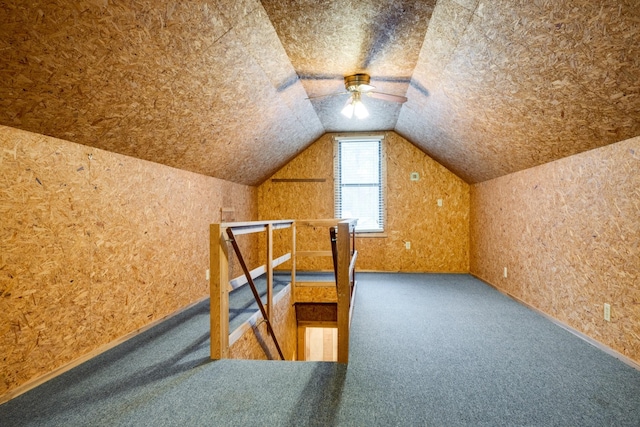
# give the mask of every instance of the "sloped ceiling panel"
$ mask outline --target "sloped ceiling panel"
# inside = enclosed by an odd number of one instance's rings
[[[327,1],[303,0],[266,0],[262,2],[307,93],[312,96],[344,92],[344,76],[364,72],[371,76],[371,83],[378,91],[401,95],[406,93],[423,42],[435,1],[393,1],[363,1],[349,0]],[[366,97],[362,98],[371,116],[365,119],[348,119],[339,114],[349,95],[312,99],[313,105],[326,131],[352,131],[389,130],[395,127],[402,105]]]
[[[468,182],[479,182],[621,140],[640,135],[640,10],[637,0],[561,0],[557,1],[479,0],[332,0],[197,0],[186,2],[163,0],[35,0],[28,2],[13,0],[0,3],[0,123],[245,184],[261,183],[325,132],[395,130]],[[402,105],[364,97],[371,116],[364,120],[346,119],[340,113],[348,95],[318,98],[308,101],[307,97],[344,91],[344,75],[367,72],[378,91],[407,96],[410,100]]]
[[[409,102],[403,107],[395,129],[468,182],[479,182],[635,136],[640,134],[640,9],[636,1],[518,2],[503,0],[487,2],[440,0],[434,12],[408,93]],[[424,87],[428,91],[419,91],[414,87]]]
[[[10,2],[2,7],[0,17],[0,123],[245,184],[258,184],[322,134],[324,130],[299,81],[262,6],[256,1],[235,2],[230,0],[187,2],[153,1],[105,1],[82,2],[49,0],[38,2]]]

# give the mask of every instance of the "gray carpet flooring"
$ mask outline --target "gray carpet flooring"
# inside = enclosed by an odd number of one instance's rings
[[[209,361],[208,306],[204,303],[174,318],[11,401],[0,406],[0,426],[450,426],[640,426],[640,372],[620,362],[470,276],[459,275],[391,274],[360,274],[351,335],[350,362],[348,366],[331,363],[223,360]]]

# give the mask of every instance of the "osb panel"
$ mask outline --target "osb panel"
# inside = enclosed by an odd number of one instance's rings
[[[322,127],[293,69],[267,16],[259,2],[200,1],[192,2],[149,1],[81,2],[57,0],[25,3],[13,2],[4,6],[0,18],[0,123],[237,182],[254,184],[260,182],[322,133]]]
[[[479,182],[640,134],[640,10],[634,0],[522,2],[461,0],[372,2],[343,0],[320,5],[311,1],[136,1],[128,0],[80,2],[66,0],[3,3],[0,20],[0,123],[246,184],[260,183],[326,131],[395,130],[468,182]],[[365,97],[371,116],[364,120],[347,120],[339,114],[345,96],[308,101],[305,97],[343,90],[343,75],[367,71],[378,90],[410,97],[404,106]]]
[[[628,140],[473,186],[471,201],[471,272],[496,286],[636,361],[640,361],[640,211],[640,137]],[[603,303],[611,304],[611,323],[603,320]],[[508,269],[508,278],[503,277],[503,267]]]
[[[295,295],[296,303],[314,303],[327,302],[325,303],[333,302],[333,303],[337,302],[337,291],[335,284],[332,286],[296,286],[295,291]]]
[[[640,88],[637,77],[640,73],[640,9],[635,1],[611,0],[596,2],[585,0],[576,2],[558,1],[525,2],[513,8],[513,2],[506,0],[479,3],[475,9],[454,0],[442,0],[435,8],[408,94],[409,101],[402,109],[396,129],[467,182],[480,182],[638,135],[640,131]]]
[[[36,378],[207,295],[209,287],[204,274],[208,266],[208,224],[218,221],[223,203],[234,208],[240,220],[254,220],[257,214],[255,189],[44,136],[1,126],[0,131],[0,214],[3,219],[0,230],[0,351],[2,355],[0,395]]]
[[[325,219],[334,217],[333,198],[333,142],[331,135],[326,134],[301,153],[258,187],[259,220],[292,219]],[[324,227],[313,228],[304,226],[295,226],[299,229],[296,235],[296,246],[298,250],[331,250],[328,228]],[[298,257],[297,268],[304,270],[332,270],[331,258],[312,257]],[[285,253],[291,246],[291,234],[278,231],[274,237],[274,254]],[[272,179],[314,179],[325,181],[303,182],[273,182]],[[291,268],[291,263],[287,262],[281,268]]]
[[[387,164],[387,225],[386,238],[357,238],[356,247],[359,252],[357,268],[362,270],[403,271],[468,272],[468,258],[469,186],[403,138],[393,132],[385,132],[385,141]],[[294,219],[333,218],[333,134],[326,134],[275,174],[271,178],[324,178],[326,182],[273,182],[269,179],[258,188],[259,215],[261,219],[290,218]],[[304,250],[323,250],[324,237],[311,233],[308,242],[302,234],[298,247]],[[320,261],[301,258],[298,262],[298,268],[330,270],[332,266],[330,258]],[[411,172],[419,172],[420,181],[410,181]],[[411,250],[404,249],[407,241],[411,242]],[[437,205],[437,199],[442,199],[443,207]],[[326,236],[326,245],[331,244]]]
[[[270,359],[279,360],[279,356],[272,338],[267,331],[267,326],[260,314],[257,326],[246,331],[239,340],[232,345],[229,350],[229,358],[236,359]],[[286,293],[275,305],[275,312],[272,323],[278,343],[284,355],[286,360],[295,360],[297,344],[297,328],[295,310],[291,296],[290,288],[287,288]]]
[[[372,69],[372,73],[390,77],[405,77],[410,75],[415,65],[416,55],[407,55],[404,51],[419,51],[435,1],[388,1],[377,2],[345,0],[330,2],[320,6],[313,0],[295,1],[271,1],[262,2],[297,72],[306,76],[317,74],[343,76],[350,73]]]
[[[384,239],[357,239],[356,245],[359,252],[358,267],[364,270],[459,272],[468,272],[468,260],[469,186],[453,174],[395,133],[388,133],[385,142],[387,157],[387,209],[388,237]],[[420,181],[410,181],[411,172],[419,172]],[[405,249],[405,244],[408,240],[411,246],[409,250]],[[443,207],[438,206],[438,199],[442,200]],[[385,263],[380,266],[381,256]]]
[[[344,91],[343,76],[365,71],[372,76],[372,83],[379,91],[401,95],[405,95],[436,1],[360,1],[346,0],[327,2],[320,5],[315,1],[271,1],[262,2],[296,71],[309,95],[321,95]],[[345,95],[311,100],[326,132],[394,129],[401,105],[368,98],[363,99],[370,113],[369,118],[362,120],[349,120],[338,114],[346,100]]]
[[[296,315],[297,322],[337,322],[337,304],[315,303],[296,303],[295,305]]]
[[[479,0],[454,0],[456,3],[465,8],[471,11],[474,11],[477,6]]]

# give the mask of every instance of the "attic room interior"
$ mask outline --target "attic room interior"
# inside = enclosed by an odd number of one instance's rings
[[[635,0],[426,0],[422,1],[196,0],[188,2],[133,0],[0,1],[0,350],[0,425],[87,425],[87,415],[94,425],[214,425],[212,412],[227,425],[640,425],[640,4]],[[362,220],[353,240],[358,256],[348,364],[317,362],[276,363],[269,360],[272,332],[254,324],[252,343],[217,360],[209,358],[209,319],[229,310],[212,297],[213,276],[243,276],[237,257],[229,256],[227,270],[214,271],[212,224],[340,219],[337,189],[341,142],[379,141],[379,223],[370,231]],[[122,369],[126,391],[108,380],[106,355],[142,354],[153,332],[176,340],[148,353],[161,358],[143,373]],[[292,295],[280,293],[274,310],[285,310],[283,352],[286,360],[302,360]],[[280,256],[297,232],[295,245],[310,251],[317,240],[329,245],[329,234],[304,236],[299,224],[294,231],[274,231],[273,256]],[[237,238],[252,267],[265,262],[264,237]],[[329,258],[318,261],[299,259],[293,269],[333,271]],[[205,321],[206,334],[188,328],[195,318]],[[107,385],[84,385],[89,372]],[[60,391],[63,379],[85,388]],[[367,76],[350,87],[349,76]],[[281,268],[292,269],[291,258]]]

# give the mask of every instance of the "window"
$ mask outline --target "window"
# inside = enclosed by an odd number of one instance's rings
[[[384,231],[384,166],[382,136],[342,138],[336,138],[336,151],[334,168],[335,184],[335,214],[337,218],[358,218],[356,231],[362,233],[379,233]]]

